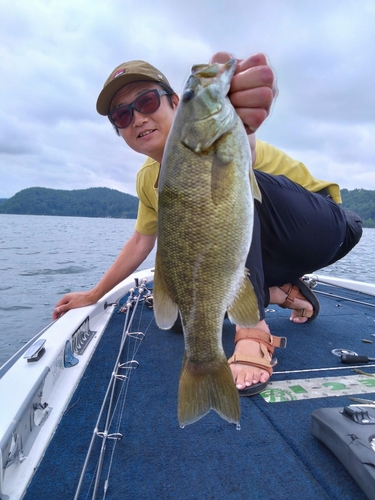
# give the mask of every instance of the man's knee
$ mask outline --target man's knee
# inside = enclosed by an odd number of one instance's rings
[[[352,246],[350,249],[354,247],[360,240],[362,236],[363,231],[362,226],[362,220],[359,215],[354,212],[348,210],[344,210],[345,215],[347,222],[347,236],[348,244]]]
[[[330,265],[337,261],[341,259],[349,253],[360,240],[362,236],[362,221],[359,215],[354,212],[347,210],[343,209],[346,219],[346,237],[335,257],[326,265]]]

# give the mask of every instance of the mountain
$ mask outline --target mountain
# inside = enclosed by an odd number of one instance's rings
[[[113,189],[105,188],[94,188],[75,190],[60,190],[38,187],[33,187],[22,190],[0,204],[0,213],[9,214],[48,215],[66,216],[97,217],[127,218],[132,219],[137,218],[138,201],[137,197]]]

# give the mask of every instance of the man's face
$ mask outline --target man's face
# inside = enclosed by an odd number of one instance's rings
[[[123,129],[119,129],[119,132],[129,147],[138,152],[151,157],[157,161],[161,162],[162,157],[165,145],[172,123],[178,100],[176,94],[172,97],[174,105],[173,110],[166,95],[160,96],[160,106],[156,111],[151,114],[142,114],[133,108],[133,119],[129,126]],[[125,86],[118,91],[113,98],[111,105],[111,111],[120,106],[130,104],[142,94],[148,90],[157,89],[162,89],[156,82],[149,82],[134,82]]]

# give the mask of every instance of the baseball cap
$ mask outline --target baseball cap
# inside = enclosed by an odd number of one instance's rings
[[[120,64],[120,65],[115,68],[107,79],[97,99],[96,108],[99,114],[106,116],[109,114],[110,104],[114,95],[120,88],[129,83],[137,81],[148,81],[163,82],[169,86],[170,85],[165,75],[152,65],[142,60],[134,60]]]

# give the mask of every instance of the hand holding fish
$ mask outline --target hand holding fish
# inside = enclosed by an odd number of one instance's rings
[[[237,65],[235,74],[232,79],[229,97],[238,114],[243,122],[248,134],[254,133],[264,121],[270,113],[272,105],[278,93],[275,74],[268,62],[267,57],[263,54],[257,54],[244,59],[237,59]],[[225,63],[234,56],[226,52],[218,52],[211,58],[211,62]]]

